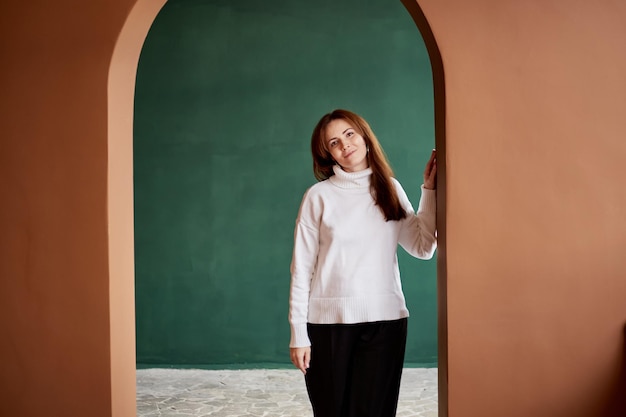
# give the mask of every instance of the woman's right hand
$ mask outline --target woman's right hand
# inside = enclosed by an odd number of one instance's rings
[[[292,363],[306,375],[307,370],[309,367],[311,354],[311,350],[310,346],[307,347],[290,348],[290,355]]]

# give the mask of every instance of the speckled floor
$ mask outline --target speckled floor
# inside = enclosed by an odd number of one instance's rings
[[[312,413],[302,375],[298,370],[283,369],[243,370],[189,370],[167,369],[145,369],[137,371],[137,416],[142,417],[167,416],[187,416],[242,417],[246,416],[263,417],[311,417]],[[403,373],[397,417],[437,417],[437,368],[405,368]]]

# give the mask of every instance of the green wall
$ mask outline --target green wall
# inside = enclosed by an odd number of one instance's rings
[[[136,89],[134,155],[136,277],[137,363],[141,366],[256,366],[288,363],[289,328],[287,319],[290,264],[294,222],[303,193],[314,181],[309,145],[311,130],[321,115],[335,108],[348,108],[366,117],[379,137],[400,181],[417,207],[422,169],[434,144],[433,97],[430,65],[425,47],[412,19],[399,0],[244,1],[170,0],[159,14],[148,35],[140,58]],[[437,348],[436,315],[436,261],[423,262],[409,257],[400,249],[401,271],[410,314],[406,363],[436,365]]]

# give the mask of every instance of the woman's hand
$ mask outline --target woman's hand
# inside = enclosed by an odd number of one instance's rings
[[[292,363],[305,374],[306,374],[308,368],[309,368],[311,353],[311,347],[302,347],[300,348],[290,348],[290,355]]]
[[[436,188],[436,173],[437,169],[436,164],[436,150],[433,149],[429,160],[426,165],[424,172],[424,189],[435,190]]]

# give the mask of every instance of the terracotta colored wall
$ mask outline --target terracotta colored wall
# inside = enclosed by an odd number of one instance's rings
[[[0,354],[4,362],[0,380],[3,416],[86,416],[133,415],[135,411],[134,386],[134,348],[132,292],[121,299],[110,282],[108,274],[123,271],[132,290],[132,264],[121,267],[109,259],[107,191],[108,138],[107,91],[110,64],[117,38],[135,0],[24,2],[8,0],[0,3],[1,98],[0,119],[0,231],[0,321],[1,325]],[[123,330],[111,309],[131,322]],[[116,371],[119,357],[126,361],[125,372]],[[132,219],[132,200],[127,200],[128,219]],[[130,400],[120,393],[130,389]],[[128,85],[132,101],[132,83]],[[130,143],[132,136],[127,134],[126,142]]]
[[[136,362],[135,347],[134,245],[133,204],[133,111],[137,68],[140,52],[149,29],[166,0],[138,0],[131,11],[119,36],[111,62],[108,84],[108,203],[109,257],[110,279],[109,283],[110,299],[111,369],[112,405],[113,416],[124,417],[135,413],[136,407],[135,366]]]
[[[626,264],[623,253],[626,246],[626,122],[626,56],[622,42],[626,39],[626,3],[614,1],[418,0],[442,55],[445,84],[445,117],[445,157],[446,246],[441,253],[447,270],[447,352],[447,392],[450,417],[497,416],[589,417],[602,415],[615,389],[623,359],[623,328],[626,321]]]

